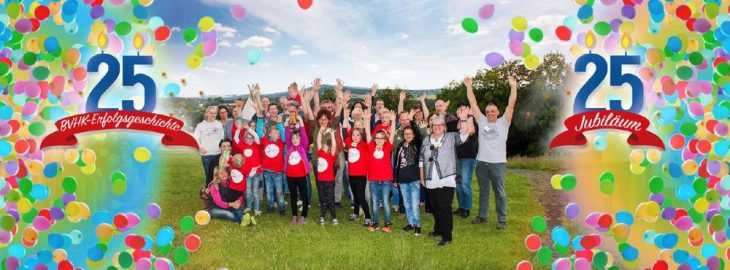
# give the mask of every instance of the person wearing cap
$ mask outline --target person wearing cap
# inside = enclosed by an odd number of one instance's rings
[[[218,112],[218,108],[215,106],[211,106],[207,108],[204,120],[197,124],[194,133],[194,137],[198,143],[201,156],[201,160],[205,174],[205,184],[206,186],[212,181],[215,176],[213,172],[215,167],[218,166],[218,159],[221,152],[218,145],[221,140],[224,139],[224,128],[220,121],[216,121],[216,116]]]
[[[508,80],[511,90],[507,106],[503,115],[499,117],[499,108],[493,103],[487,104],[484,115],[480,110],[473,89],[473,79],[468,77],[463,80],[467,91],[467,97],[469,101],[472,113],[477,119],[479,133],[478,137],[479,141],[476,170],[476,174],[480,190],[479,197],[479,212],[473,223],[478,224],[486,222],[488,215],[490,186],[494,190],[497,214],[497,229],[505,229],[507,225],[507,207],[505,185],[506,155],[506,144],[517,96],[517,81],[513,76],[509,76]]]
[[[446,132],[446,122],[443,115],[436,115],[431,123],[431,134],[427,138],[423,140],[419,160],[419,165],[420,183],[428,190],[427,194],[431,205],[435,222],[433,232],[429,233],[430,238],[440,236],[441,240],[438,245],[443,246],[451,243],[453,226],[452,204],[458,171],[458,161],[456,155],[456,147],[464,142],[468,137],[470,130],[474,129],[473,125],[462,125],[459,133],[455,132]]]

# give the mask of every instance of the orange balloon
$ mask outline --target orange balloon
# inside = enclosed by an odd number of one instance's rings
[[[63,58],[64,63],[71,66],[75,66],[79,63],[80,59],[80,53],[78,49],[74,48],[71,48],[66,50]]]

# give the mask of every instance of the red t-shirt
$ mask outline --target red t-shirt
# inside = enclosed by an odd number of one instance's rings
[[[384,126],[383,123],[378,123],[372,131],[370,135],[374,137],[377,132],[381,130],[383,130],[389,137],[390,133],[389,135],[390,130],[390,126]]]
[[[261,140],[263,152],[262,159],[262,167],[267,170],[275,172],[283,172],[284,158],[284,152],[285,144],[281,139],[273,142],[266,137]]]
[[[232,126],[231,127],[231,132],[230,137],[232,142],[231,145],[231,156],[235,155],[236,154],[240,154],[241,152],[241,150],[238,144],[235,143],[235,138],[234,140],[236,129],[236,122],[233,122]],[[242,144],[243,136],[244,132],[242,131],[240,135],[239,134]]]
[[[246,174],[245,163],[240,167],[236,166],[231,161],[229,164],[230,171],[229,176],[229,188],[233,190],[240,191],[246,191]]]
[[[335,179],[334,168],[334,164],[336,157],[330,152],[326,152],[322,150],[318,150],[317,174],[317,181],[329,182],[333,182]]]
[[[245,144],[242,138],[239,142],[239,147],[243,156],[244,156],[247,168],[251,168],[260,167],[257,169],[257,173],[261,173],[261,147],[259,144],[253,143],[249,145]],[[247,176],[250,170],[245,172]]]
[[[305,177],[307,174],[306,169],[303,158],[296,150],[292,149],[288,154],[286,159],[288,164],[286,174],[287,177]]]
[[[387,139],[381,150],[376,150],[376,145],[374,141],[371,141],[368,145],[367,158],[368,162],[368,181],[393,181],[393,176],[391,160],[392,145]]]
[[[346,138],[346,146],[348,150],[347,154],[348,158],[348,165],[349,175],[356,176],[363,176],[367,175],[367,158],[363,155],[367,155],[367,144],[362,141],[355,146],[354,147],[351,138]]]

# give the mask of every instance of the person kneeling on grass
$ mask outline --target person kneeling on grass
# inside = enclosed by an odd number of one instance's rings
[[[368,145],[367,163],[368,169],[368,181],[370,188],[373,212],[373,223],[368,227],[368,231],[372,232],[378,229],[379,215],[380,205],[382,205],[384,210],[384,224],[382,231],[388,233],[392,230],[391,216],[389,204],[389,197],[393,183],[392,163],[391,162],[392,146],[395,136],[395,125],[389,125],[389,133],[382,129],[376,132],[372,140],[369,128],[370,126],[366,125],[366,137],[369,142]],[[381,115],[381,120],[394,121],[394,114],[384,111]],[[368,110],[365,114],[366,120],[370,120],[371,114]]]
[[[208,189],[209,194],[208,207],[208,211],[212,218],[223,219],[243,224],[244,217],[242,206],[244,198],[244,192],[231,189],[229,183],[228,172],[222,167],[215,167],[215,176]],[[243,184],[245,187],[245,180]]]
[[[290,202],[292,213],[292,224],[297,224],[301,225],[305,224],[309,205],[309,199],[307,195],[306,178],[311,170],[307,155],[307,150],[309,143],[305,128],[301,116],[295,115],[291,115],[290,120],[286,122],[286,132],[285,136],[287,145],[285,170],[290,194]],[[303,207],[301,216],[297,216],[298,212],[297,205],[298,195],[302,195]]]
[[[326,129],[319,128],[317,136],[318,153],[317,172],[317,184],[318,194],[321,202],[320,207],[320,224],[325,225],[326,212],[329,211],[331,216],[333,225],[338,225],[338,221],[336,217],[335,200],[335,196],[334,192],[335,186],[334,163],[337,156],[337,150],[335,136],[335,130],[331,129]],[[331,139],[331,145],[322,145],[322,138],[327,133]]]

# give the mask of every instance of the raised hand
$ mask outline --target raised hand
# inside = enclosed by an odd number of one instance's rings
[[[341,79],[337,78],[336,81],[335,90],[338,91],[342,91],[344,83]]]
[[[516,88],[517,84],[517,82],[515,78],[515,77],[510,75],[508,78],[509,85],[513,88]]]
[[[470,109],[469,109],[466,107],[462,106],[457,109],[457,115],[458,119],[463,121],[467,119]]]
[[[348,104],[351,98],[351,92],[349,91],[345,91],[347,92],[344,92],[343,98],[346,104]]]
[[[320,87],[321,83],[321,79],[319,78],[315,78],[312,83],[312,87],[314,91],[318,91]]]
[[[372,95],[374,95],[378,88],[378,85],[377,84],[373,84],[371,87],[371,91]]]
[[[425,102],[427,96],[424,92],[420,97],[420,101]]]
[[[401,90],[400,93],[399,98],[401,101],[405,100],[406,96],[407,95],[405,90]]]
[[[467,88],[472,88],[473,84],[473,80],[472,78],[467,76],[463,80],[464,83]]]

